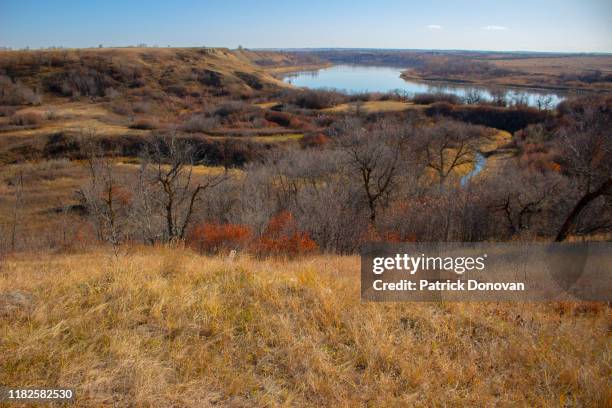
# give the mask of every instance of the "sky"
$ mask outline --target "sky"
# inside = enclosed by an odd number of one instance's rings
[[[578,52],[612,52],[612,0],[365,0],[226,0],[70,1],[0,0],[0,45],[13,48],[61,46],[66,47],[123,46],[142,44],[179,47],[200,46],[262,48],[379,48]]]

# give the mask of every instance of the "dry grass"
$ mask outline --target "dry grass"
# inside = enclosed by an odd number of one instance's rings
[[[471,83],[486,86],[504,86],[514,88],[525,88],[558,90],[563,92],[579,90],[602,92],[612,92],[612,81],[602,81],[590,83],[576,80],[568,80],[565,76],[569,74],[588,74],[596,70],[605,75],[612,72],[612,57],[608,55],[589,55],[580,56],[576,55],[540,57],[525,56],[521,57],[514,55],[507,57],[491,54],[483,59],[500,68],[511,70],[513,74],[490,78],[483,78],[477,75],[467,73],[461,76],[451,75],[444,77],[437,76],[425,77],[408,70],[401,76],[407,80],[413,80],[440,83],[452,82]]]
[[[226,169],[222,166],[216,166],[194,165],[191,169],[193,175],[208,175],[213,176],[225,173],[231,176],[239,177],[239,176],[243,175],[243,170],[236,168]],[[127,158],[120,158],[116,160],[116,165],[120,168],[125,169],[129,172],[136,172],[141,166],[138,160]],[[165,170],[169,170],[171,166],[167,165],[160,166]]]
[[[427,105],[418,105],[410,102],[390,101],[368,101],[364,102],[355,102],[342,104],[329,108],[323,110],[329,112],[338,113],[355,112],[359,110],[366,113],[391,112],[397,112],[412,109],[423,109],[427,107]]]
[[[273,107],[277,106],[281,103],[277,101],[273,101],[271,102],[256,103],[253,105],[263,109],[269,109]]]
[[[79,203],[74,193],[89,180],[86,167],[77,163],[62,159],[38,162],[30,162],[12,165],[0,166],[0,248],[6,248],[10,240],[11,230],[15,227],[16,239],[18,243],[35,248],[48,245],[58,239],[63,240],[62,236],[82,224],[83,220],[79,217],[69,212],[63,212],[62,209]],[[19,175],[23,175],[23,189],[19,200]]]
[[[610,344],[611,312],[606,306],[561,304],[459,303],[362,304],[359,299],[358,257],[322,256],[291,261],[256,261],[243,256],[234,261],[199,256],[184,249],[156,248],[130,248],[117,258],[102,250],[76,254],[22,254],[5,259],[0,274],[0,383],[8,385],[76,388],[78,406],[437,406],[611,406],[612,398],[610,383]]]
[[[248,137],[241,137],[243,138],[238,137],[235,139],[241,140],[245,139],[249,141],[264,143],[272,143],[285,142],[298,141],[302,139],[304,135],[301,133],[281,133],[283,134],[267,135],[256,136]]]
[[[33,113],[47,117],[52,115],[52,119],[47,120],[34,129],[11,130],[2,134],[13,137],[43,137],[53,133],[62,132],[70,134],[78,134],[83,130],[95,129],[97,135],[104,136],[141,135],[148,132],[137,129],[131,129],[127,123],[121,124],[123,120],[117,115],[108,111],[100,103],[61,101],[34,107],[27,107],[19,110],[16,114],[24,114]]]
[[[599,70],[604,73],[608,73],[612,72],[612,56],[598,55],[600,56],[574,56],[556,57],[536,58],[530,57],[526,58],[490,59],[489,61],[500,67],[515,70],[526,72],[532,74],[557,75],[569,72],[577,72],[589,70]]]
[[[61,51],[46,50],[27,52],[0,51],[0,64],[11,67],[22,74],[20,79],[32,88],[44,90],[41,105],[22,108],[17,111],[15,115],[38,114],[47,119],[37,126],[8,126],[7,120],[0,120],[0,136],[31,138],[45,137],[54,133],[77,134],[83,129],[95,129],[98,136],[144,135],[151,128],[179,125],[183,119],[179,115],[186,115],[200,108],[201,98],[211,98],[210,91],[222,88],[234,97],[252,96],[258,87],[252,88],[243,77],[247,76],[266,89],[290,88],[290,84],[278,79],[249,59],[248,53],[224,49],[172,48],[107,48],[103,49],[71,50]],[[47,92],[46,77],[60,73],[64,73],[81,66],[80,59],[107,76],[112,69],[120,71],[128,68],[140,73],[142,83],[135,89],[129,84],[120,81],[108,88],[115,91],[104,97],[99,96],[91,97],[85,95],[75,98]],[[154,106],[147,117],[128,118],[128,113],[117,114],[111,105],[130,107],[141,99],[150,100],[161,96],[165,97],[163,106]],[[209,86],[194,78],[194,72],[215,72],[223,85]],[[65,66],[55,66],[51,63],[31,66],[37,58],[43,60],[55,58],[56,62],[66,60]],[[257,58],[286,58],[285,64],[292,62],[280,53],[258,53]],[[171,89],[179,89],[184,94],[181,98],[172,93]]]

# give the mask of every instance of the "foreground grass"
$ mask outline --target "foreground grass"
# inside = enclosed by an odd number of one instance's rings
[[[236,261],[198,256],[187,250],[162,248],[134,248],[117,258],[103,250],[79,254],[20,254],[3,260],[0,278],[0,384],[15,386],[75,387],[79,406],[298,406],[560,406],[611,406],[610,347],[611,312],[603,305],[480,303],[419,303],[385,304],[359,303],[359,258],[322,256],[292,261],[258,261],[240,256]]]

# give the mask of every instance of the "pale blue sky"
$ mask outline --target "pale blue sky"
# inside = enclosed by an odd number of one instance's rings
[[[140,43],[177,46],[224,46],[233,48],[239,45],[251,48],[290,48],[315,47],[457,49],[612,52],[612,0],[418,0],[367,0],[337,1],[331,0],[289,1],[272,0],[148,1],[70,1],[0,0],[0,46],[19,48],[29,46],[33,48],[55,46],[76,47],[133,45]]]

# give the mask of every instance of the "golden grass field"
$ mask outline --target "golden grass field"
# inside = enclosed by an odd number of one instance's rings
[[[365,102],[354,102],[341,104],[322,110],[326,112],[339,113],[345,113],[350,112],[355,113],[360,110],[362,112],[368,113],[391,112],[397,112],[412,109],[423,109],[427,108],[427,105],[420,105],[409,102],[393,101],[367,101]]]
[[[582,92],[586,91],[593,92],[612,92],[612,85],[610,81],[604,81],[589,83],[567,78],[568,75],[584,74],[599,70],[604,76],[612,73],[612,57],[608,55],[576,55],[537,57],[529,56],[512,56],[492,54],[482,58],[498,67],[512,71],[511,74],[497,77],[487,78],[467,73],[460,76],[452,75],[445,77],[421,75],[409,69],[402,74],[403,79],[440,83],[449,83],[458,82],[483,86],[497,86],[515,88],[526,88],[555,90],[572,93],[576,91]]]
[[[499,59],[492,57],[488,60],[496,65],[504,68],[513,69],[533,74],[557,75],[563,73],[590,69],[592,70],[596,69],[606,73],[612,72],[612,57],[608,55],[587,56],[589,55],[579,56],[535,57],[513,58]]]
[[[604,304],[484,303],[360,303],[359,292],[359,257],[319,256],[295,260],[257,260],[239,255],[235,260],[197,255],[184,248],[123,248],[118,257],[103,249],[69,253],[22,253],[2,259],[0,277],[0,383],[11,386],[72,387],[76,390],[76,406],[149,406],[153,407],[260,406],[361,406],[382,407],[405,406],[551,406],[603,407],[612,405],[610,337],[612,314]]]

